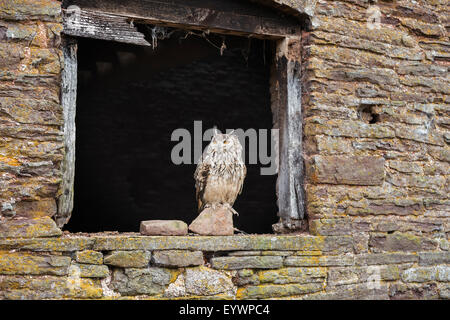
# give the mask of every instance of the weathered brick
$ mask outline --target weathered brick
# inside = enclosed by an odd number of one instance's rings
[[[429,265],[446,264],[450,264],[450,252],[422,252],[420,253],[419,254],[419,265]]]
[[[303,267],[297,268],[291,267],[293,268],[283,268],[275,270],[266,270],[258,272],[258,277],[259,283],[271,283],[276,284],[297,283],[323,282],[327,275],[326,268],[319,267],[315,268]]]
[[[195,266],[204,264],[203,253],[200,251],[195,251],[173,250],[165,250],[161,251],[153,251],[152,263],[162,266],[178,267]]]
[[[441,266],[425,267],[416,267],[405,270],[401,275],[402,282],[416,282],[420,283],[432,281],[449,282],[450,280],[450,267],[445,265],[439,265]]]
[[[244,288],[239,288],[236,297],[239,299],[265,299],[270,298],[292,296],[303,295],[307,293],[317,292],[320,291],[324,288],[324,284],[320,283],[311,283],[307,284],[298,284],[276,285],[268,285],[252,286],[248,286]]]
[[[152,268],[138,269],[125,269],[125,272],[121,269],[116,269],[113,273],[111,283],[111,287],[115,290],[124,295],[140,295],[145,294],[150,295],[161,294],[165,291],[165,286],[169,284],[172,276],[170,271],[168,269],[151,267]]]
[[[341,156],[314,156],[314,162],[310,171],[309,176],[312,181],[316,183],[346,184],[355,185],[381,185],[384,180],[384,158],[380,157],[366,156],[357,157]]]
[[[101,252],[90,250],[82,250],[84,251],[79,251],[75,252],[74,257],[76,261],[80,263],[91,264],[102,264],[103,262],[103,255]]]
[[[248,256],[246,257],[215,257],[211,259],[211,264],[213,268],[218,269],[223,269],[230,270],[251,268],[262,269],[274,269],[282,267],[283,263],[283,258],[279,256]]]
[[[76,264],[74,263],[70,266],[69,273],[76,275],[83,278],[104,278],[108,276],[109,276],[109,270],[107,266],[94,264],[93,265],[89,264]]]
[[[10,219],[0,224],[0,238],[5,237],[24,237],[28,238],[37,237],[45,237],[58,236],[62,234],[62,231],[57,227],[55,223],[51,218],[47,217],[41,217],[43,218],[27,219]]]
[[[101,298],[103,293],[101,285],[99,280],[81,278],[75,279],[64,277],[47,276],[41,277],[4,276],[0,278],[0,297],[13,300],[32,300],[55,299],[62,299],[66,298],[75,299],[84,299]]]
[[[105,256],[103,260],[104,264],[115,266],[128,268],[133,267],[145,267],[149,265],[151,255],[150,251],[136,250],[134,251],[113,251],[109,254]]]
[[[45,254],[39,255],[23,252],[0,252],[0,274],[15,275],[13,274],[32,275],[42,275],[46,274],[51,275],[67,275],[69,266],[72,258],[66,256],[52,255]]]
[[[354,257],[351,255],[342,255],[338,256],[309,256],[311,257],[303,256],[294,256],[286,257],[284,261],[284,266],[347,266],[354,264]]]
[[[381,251],[410,251],[414,252],[424,250],[433,250],[437,248],[437,241],[432,240],[424,237],[415,235],[410,233],[395,232],[391,234],[372,234],[369,241],[369,246],[374,249]]]
[[[418,255],[414,253],[380,253],[376,254],[372,253],[373,254],[363,254],[355,256],[355,265],[373,265],[394,264],[412,263],[420,261]]]

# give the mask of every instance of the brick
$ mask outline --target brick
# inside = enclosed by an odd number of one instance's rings
[[[450,264],[450,252],[422,252],[420,253],[419,254],[419,265],[429,265],[446,264]]]
[[[401,275],[402,282],[416,282],[420,283],[432,281],[446,282],[450,281],[450,266],[440,265],[442,266],[424,267],[416,267],[405,270]]]
[[[10,219],[0,224],[0,238],[5,237],[23,237],[27,238],[40,237],[45,237],[58,236],[62,234],[62,231],[57,227],[55,223],[51,218],[47,217],[41,217],[43,218],[27,219]]]
[[[396,264],[413,263],[419,261],[419,256],[414,253],[380,253],[376,254],[372,253],[373,254],[363,254],[355,256],[355,265],[375,265],[392,264]]]
[[[351,157],[347,156],[314,156],[314,162],[310,171],[309,176],[314,183],[346,184],[353,185],[381,185],[384,180],[384,158],[380,157],[368,156]]]
[[[296,256],[286,257],[284,263],[285,266],[349,266],[354,264],[354,257],[351,255],[342,255],[338,256],[318,256],[320,257],[314,256]]]
[[[103,260],[104,264],[120,267],[128,268],[133,267],[144,267],[148,266],[151,258],[151,253],[148,251],[138,250],[133,251],[114,251],[109,254],[105,256]]]
[[[317,292],[322,290],[325,284],[319,283],[311,283],[309,284],[299,284],[277,285],[271,285],[249,286],[242,288],[238,289],[237,296],[236,294],[237,299],[263,299],[281,297],[303,295],[308,293]]]
[[[152,262],[156,265],[174,267],[179,267],[196,266],[204,264],[203,254],[201,251],[167,250],[153,252]]]
[[[75,252],[74,257],[76,261],[80,263],[91,264],[102,264],[103,262],[103,255],[101,252],[90,250],[86,250],[82,251],[79,251]]]
[[[16,274],[27,275],[67,275],[69,266],[72,258],[66,256],[52,255],[45,254],[39,255],[22,252],[5,252],[0,251],[0,274],[12,275]]]
[[[82,278],[104,278],[109,276],[109,270],[107,266],[103,265],[99,265],[93,264],[95,265],[85,264],[77,264],[73,263],[70,267],[69,273],[73,274],[71,275],[76,275]]]
[[[283,263],[283,258],[279,256],[248,256],[246,257],[215,257],[211,259],[211,264],[213,268],[218,269],[232,270],[241,269],[251,268],[262,269],[274,269],[282,267]]]

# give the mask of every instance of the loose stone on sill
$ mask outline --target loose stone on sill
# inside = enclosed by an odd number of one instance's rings
[[[144,235],[150,235],[148,236],[157,235],[187,235],[188,231],[188,228],[186,223],[182,221],[178,220],[149,220],[145,221],[142,221],[140,225],[140,233]]]
[[[229,209],[224,207],[221,207],[215,210],[211,208],[207,208],[202,211],[199,215],[189,226],[189,230],[197,234],[202,235],[219,235],[223,236],[228,235],[234,235],[233,218],[233,213]]]

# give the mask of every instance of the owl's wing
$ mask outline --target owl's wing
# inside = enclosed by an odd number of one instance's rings
[[[210,165],[200,161],[198,164],[194,174],[194,178],[196,182],[195,184],[196,190],[196,197],[198,204],[198,208],[199,212],[203,209],[204,205],[203,200],[203,195],[206,187],[207,179],[209,175],[210,167]]]
[[[241,194],[242,193],[244,178],[245,180],[246,174],[247,173],[246,166],[244,165],[242,166],[241,175],[240,173],[238,182],[239,186],[239,194]]]

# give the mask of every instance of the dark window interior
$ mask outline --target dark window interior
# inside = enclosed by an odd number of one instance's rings
[[[210,34],[207,39],[192,34],[186,37],[186,33],[176,32],[169,39],[159,40],[156,48],[129,45],[90,39],[78,39],[78,91],[77,95],[75,199],[72,217],[66,228],[72,232],[96,232],[105,231],[138,232],[140,221],[155,219],[175,219],[182,220],[189,224],[197,215],[193,174],[197,165],[174,165],[171,161],[171,150],[178,142],[171,141],[171,133],[178,128],[186,128],[193,134],[194,121],[203,121],[203,131],[216,125],[219,130],[240,128],[271,129],[272,119],[270,96],[270,66],[274,48],[271,41],[232,36],[224,37]],[[247,164],[248,171],[242,194],[238,198],[234,206],[240,215],[234,217],[235,227],[248,233],[272,233],[271,225],[277,222],[276,189],[276,175],[266,176],[260,175],[260,164],[252,165]],[[220,49],[224,40],[226,47],[221,56]],[[209,143],[204,141],[203,148]]]

